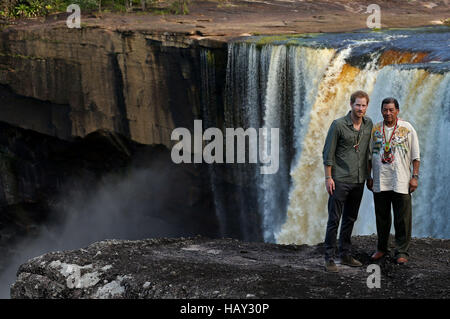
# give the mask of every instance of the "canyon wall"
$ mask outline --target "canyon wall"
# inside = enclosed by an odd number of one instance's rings
[[[201,107],[200,51],[206,47],[220,57],[214,60],[225,69],[226,44],[180,33],[115,31],[94,27],[84,27],[80,30],[70,29],[62,25],[58,27],[47,27],[10,28],[2,31],[0,41],[0,94],[2,98],[1,119],[9,123],[66,139],[76,136],[84,136],[98,129],[106,129],[123,135],[143,144],[163,144],[169,147],[174,144],[170,141],[171,131],[176,127],[193,127],[193,119],[200,117]]]

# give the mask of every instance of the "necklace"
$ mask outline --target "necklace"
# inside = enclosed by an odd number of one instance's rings
[[[359,153],[359,146],[362,136],[361,131],[361,127],[360,130],[359,129],[357,137],[355,137],[355,145],[354,143],[353,147],[357,153],[358,151]]]
[[[384,151],[382,159],[381,159],[383,164],[389,164],[393,162],[394,160],[394,154],[392,153],[391,146],[391,141],[394,135],[398,123],[398,119],[397,119],[393,130],[389,139],[389,141],[387,141],[385,133],[385,124],[383,121],[383,141],[385,145],[384,147]]]

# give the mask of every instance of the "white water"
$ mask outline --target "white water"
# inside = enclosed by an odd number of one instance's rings
[[[227,80],[227,96],[228,100],[225,117],[227,127],[262,127],[267,128],[280,127],[280,167],[277,174],[259,175],[259,169],[247,170],[243,167],[234,170],[236,182],[241,183],[243,174],[252,175],[248,180],[256,186],[258,210],[260,215],[264,241],[275,242],[275,235],[284,223],[289,191],[289,175],[292,160],[287,154],[292,146],[288,144],[289,137],[295,145],[295,156],[301,153],[301,137],[308,122],[311,106],[322,77],[336,50],[331,49],[323,49],[319,50],[303,47],[292,47],[267,45],[258,50],[255,44],[231,44],[229,48]],[[245,197],[241,196],[241,214],[245,214]],[[295,136],[291,137],[289,132],[286,128],[292,125]],[[270,142],[261,145],[270,145]]]
[[[281,117],[286,105],[283,101],[284,88],[280,83],[284,83],[286,75],[286,46],[276,46],[272,48],[268,76],[264,107],[263,127],[267,129],[265,132],[262,145],[270,145],[271,142],[269,137],[270,128],[278,128],[282,126],[282,121]],[[259,206],[259,210],[262,214],[263,236],[265,241],[273,241],[273,227],[277,225],[277,220],[279,216],[276,212],[279,208],[279,201],[275,200],[278,192],[271,191],[286,185],[279,184],[280,174],[267,174],[261,176],[262,181],[260,185],[261,190],[257,193],[260,195],[258,199]],[[282,171],[285,163],[285,152],[280,151],[280,157],[279,161]],[[265,149],[263,152],[266,153]]]

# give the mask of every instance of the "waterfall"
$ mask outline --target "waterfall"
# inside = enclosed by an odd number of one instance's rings
[[[259,209],[262,215],[262,222],[264,241],[274,242],[273,238],[274,228],[280,224],[280,216],[279,211],[283,209],[283,198],[281,197],[286,186],[284,175],[286,153],[283,141],[284,130],[281,130],[282,135],[279,139],[280,143],[279,173],[262,175],[258,200],[259,205]],[[263,127],[266,129],[282,127],[282,117],[287,107],[285,99],[285,87],[284,87],[286,76],[286,46],[275,46],[271,48],[271,52],[264,106]],[[270,145],[270,139],[268,135],[268,131],[263,131],[265,132],[262,145]]]
[[[325,190],[322,157],[322,149],[329,126],[334,119],[344,116],[350,109],[349,100],[351,93],[357,90],[365,90],[371,97],[367,114],[375,123],[381,120],[380,105],[383,98],[392,96],[400,100],[400,117],[412,123],[418,132],[421,149],[421,175],[418,190],[413,195],[413,236],[450,237],[450,227],[447,222],[450,212],[444,200],[450,196],[448,189],[441,182],[450,179],[450,169],[444,165],[450,153],[448,125],[450,120],[449,57],[442,42],[449,41],[444,32],[419,31],[391,31],[383,33],[368,33],[338,34],[273,41],[269,43],[258,38],[229,43],[228,52],[224,113],[225,127],[280,128],[280,146],[279,171],[275,174],[260,175],[257,164],[228,165],[226,170],[232,172],[233,182],[245,186],[246,193],[238,195],[239,217],[244,239],[256,239],[246,234],[248,226],[258,223],[262,239],[267,242],[307,244],[314,244],[323,241],[327,219],[327,207],[328,195]],[[372,193],[366,190],[353,234],[370,234],[375,232],[375,224]],[[416,51],[407,49],[414,46]]]
[[[214,126],[216,122],[216,117],[217,107],[215,97],[216,99],[216,92],[215,88],[216,82],[215,70],[214,66],[215,62],[213,53],[209,50],[205,49],[200,51],[200,67],[202,84],[201,88],[202,90],[201,99],[203,124],[206,129]],[[220,196],[220,192],[216,169],[217,169],[215,165],[208,165],[210,179],[210,183],[212,190],[214,202],[215,212],[219,225],[220,236],[225,236],[225,228],[227,216]]]
[[[290,57],[289,64],[294,67],[293,78],[290,80],[293,84],[294,121],[293,125],[294,133],[294,145],[296,157],[293,158],[293,163],[296,163],[301,152],[302,138],[305,134],[312,105],[316,97],[320,82],[329,64],[335,53],[335,49],[323,49],[319,50],[306,47],[292,46],[289,49],[289,55]]]
[[[280,150],[279,169],[276,174],[261,175],[257,166],[243,165],[229,169],[233,170],[235,183],[243,183],[244,175],[246,180],[252,186],[248,191],[252,194],[239,197],[241,214],[246,214],[245,209],[248,205],[248,196],[257,200],[257,209],[261,223],[261,230],[263,239],[268,242],[275,242],[275,236],[284,222],[286,209],[288,204],[289,185],[289,176],[293,155],[300,153],[301,143],[301,135],[308,120],[310,108],[322,77],[336,50],[330,49],[322,49],[318,50],[302,47],[291,47],[266,45],[259,50],[255,44],[241,43],[230,43],[228,51],[228,60],[225,116],[227,127],[262,128],[269,129],[275,127],[280,128]],[[268,136],[264,135],[265,144],[263,141],[262,146],[271,144]],[[294,142],[296,145],[296,152],[291,147]]]

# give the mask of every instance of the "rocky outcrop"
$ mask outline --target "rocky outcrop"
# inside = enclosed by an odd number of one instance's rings
[[[199,41],[183,33],[122,31],[83,26],[82,30],[70,29],[61,24],[42,28],[34,27],[23,29],[8,28],[1,33],[0,44],[0,94],[7,96],[0,110],[0,118],[13,124],[66,139],[72,136],[84,136],[95,130],[104,129],[119,133],[141,143],[171,145],[170,134],[175,127],[193,127],[193,120],[200,117],[201,107],[200,51],[207,45],[219,55],[224,56],[223,43]],[[37,113],[40,121],[33,120]],[[36,106],[32,109],[30,102]]]
[[[301,246],[243,242],[231,239],[183,238],[166,238],[131,241],[109,240],[95,243],[83,249],[61,252],[53,252],[35,258],[20,266],[16,281],[11,289],[11,298],[448,298],[450,294],[449,285],[450,271],[448,267],[450,240],[424,239],[413,239],[411,247],[411,261],[406,265],[396,265],[391,258],[380,260],[381,275],[380,288],[367,288],[367,277],[373,273],[366,270],[370,262],[369,255],[376,246],[376,238],[372,236],[354,237],[354,255],[365,264],[360,269],[340,265],[338,274],[326,273],[323,269],[323,246]]]

